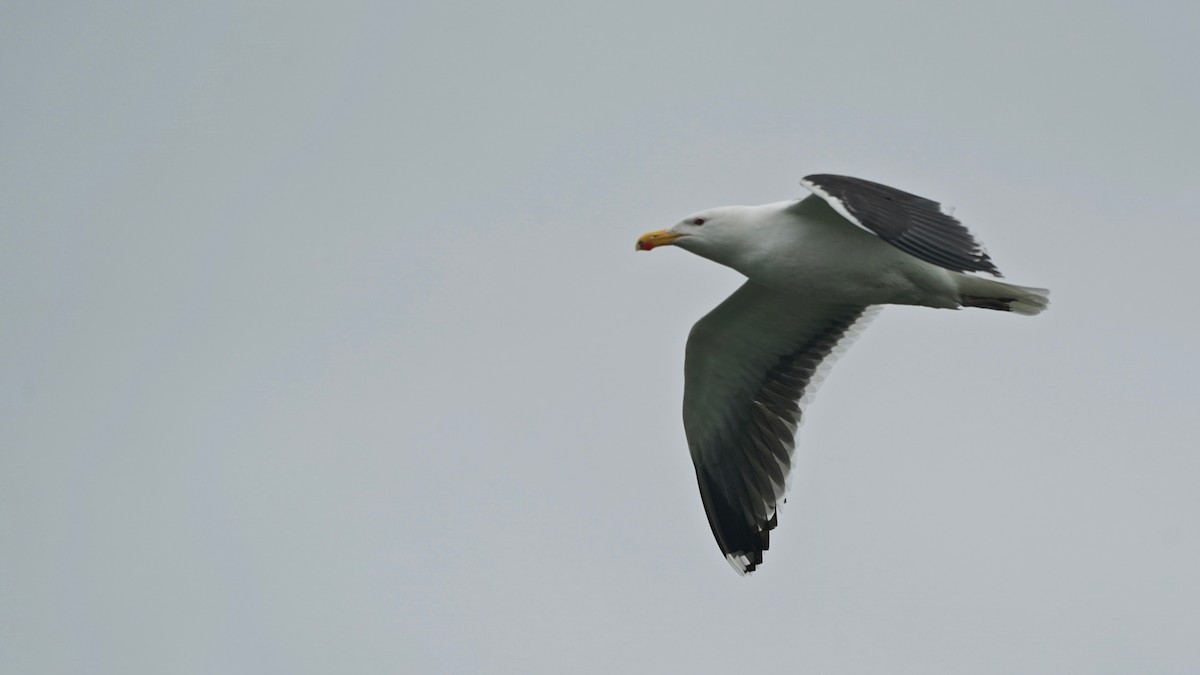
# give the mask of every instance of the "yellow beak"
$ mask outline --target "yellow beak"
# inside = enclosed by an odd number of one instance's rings
[[[637,241],[635,250],[644,250],[649,251],[656,247],[670,245],[680,238],[686,236],[685,234],[672,233],[666,230],[660,230],[643,234]]]

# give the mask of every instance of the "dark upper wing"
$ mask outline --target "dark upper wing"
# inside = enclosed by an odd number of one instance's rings
[[[749,281],[694,326],[688,340],[685,369],[684,421],[701,495],[712,532],[722,552],[739,573],[755,570],[769,544],[769,531],[776,526],[776,506],[784,496],[794,448],[794,436],[802,415],[802,407],[831,360],[825,359],[861,325],[866,307],[830,304],[776,292]]]
[[[938,202],[870,181],[831,174],[809,175],[800,181],[802,185],[824,200],[841,215],[854,224],[873,233],[901,250],[930,263],[958,272],[984,272],[1001,276],[983,247],[959,221],[944,211]]]

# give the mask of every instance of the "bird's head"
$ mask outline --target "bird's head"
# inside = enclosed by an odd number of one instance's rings
[[[729,264],[729,256],[738,249],[738,244],[744,239],[746,226],[745,207],[718,207],[690,215],[669,228],[646,233],[637,240],[636,251],[648,251],[661,246],[674,245],[720,263]]]

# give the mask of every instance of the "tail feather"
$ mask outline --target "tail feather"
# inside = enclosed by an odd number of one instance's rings
[[[1021,286],[958,273],[957,278],[961,306],[1014,312],[1025,315],[1037,315],[1049,306],[1049,289]]]

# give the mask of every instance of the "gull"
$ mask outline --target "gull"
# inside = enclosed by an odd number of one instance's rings
[[[806,198],[757,206],[725,206],[694,213],[668,228],[641,235],[636,244],[637,251],[672,245],[739,271],[748,281],[693,326],[685,349],[683,415],[685,432],[708,522],[719,548],[738,574],[752,572],[761,564],[786,491],[794,453],[796,431],[817,384],[838,354],[882,305],[895,304],[951,309],[978,308],[1035,316],[1048,306],[1048,290],[1010,284],[976,275],[1001,275],[982,246],[956,218],[938,202],[877,183],[841,175],[819,174],[805,177],[800,184],[813,193]]]

